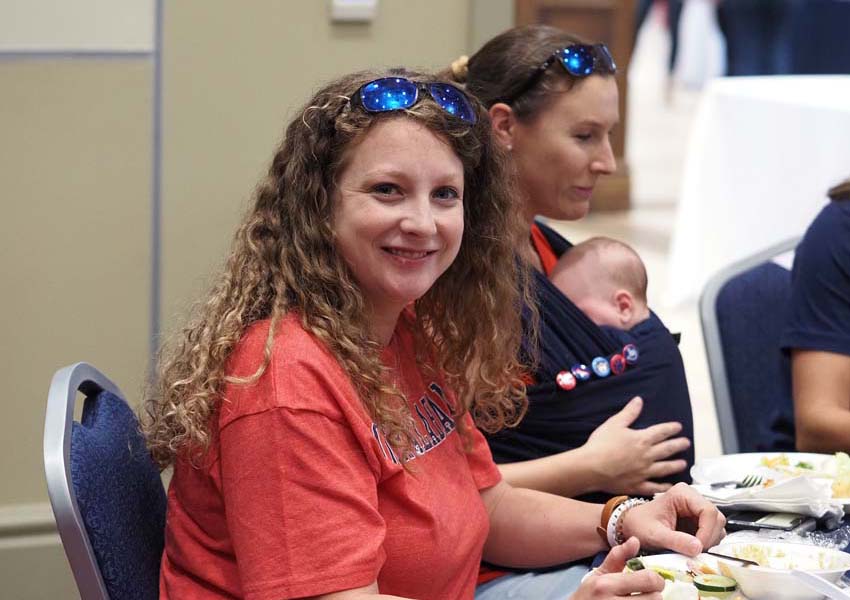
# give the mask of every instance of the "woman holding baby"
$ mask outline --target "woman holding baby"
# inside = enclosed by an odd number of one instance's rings
[[[684,370],[675,339],[654,314],[634,302],[623,303],[618,295],[625,286],[613,286],[600,301],[609,306],[609,319],[583,312],[584,300],[574,288],[568,297],[550,279],[561,257],[569,254],[571,244],[538,219],[577,220],[587,215],[597,181],[617,169],[609,137],[619,122],[616,65],[604,44],[591,45],[554,27],[536,25],[511,29],[493,38],[468,60],[460,59],[452,65],[451,76],[486,105],[496,140],[508,153],[519,184],[518,197],[527,231],[516,251],[533,262],[536,303],[541,314],[536,368],[528,375],[529,410],[517,427],[487,437],[504,478],[512,484],[593,501],[604,501],[617,494],[650,495],[664,491],[677,481],[689,481],[688,469],[694,461],[692,414]],[[498,598],[512,585],[534,585],[535,578],[547,579],[558,575],[510,574],[487,572],[478,591],[481,598]],[[600,270],[590,273],[601,281],[606,275]],[[576,282],[576,270],[567,279]]]

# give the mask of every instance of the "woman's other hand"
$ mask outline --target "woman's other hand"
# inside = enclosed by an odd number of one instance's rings
[[[648,496],[668,490],[672,484],[653,481],[682,471],[688,466],[684,459],[668,459],[691,446],[686,437],[674,437],[683,428],[679,422],[660,423],[643,429],[631,429],[630,425],[637,419],[643,407],[643,400],[636,396],[619,412],[608,419],[594,431],[581,449],[595,474],[597,489],[615,494],[643,495]]]
[[[630,538],[625,543],[611,549],[603,563],[584,580],[576,593],[571,596],[569,600],[606,600],[627,597],[631,597],[647,600],[661,600],[661,593],[664,588],[664,580],[656,573],[648,569],[632,573],[623,573],[626,561],[635,556],[640,548],[640,544],[636,538]]]
[[[665,494],[648,503],[636,506],[628,510],[623,517],[622,528],[624,536],[637,536],[644,548],[669,550],[690,556],[695,556],[705,549],[716,545],[726,534],[725,529],[726,519],[715,506],[683,482],[674,486]]]

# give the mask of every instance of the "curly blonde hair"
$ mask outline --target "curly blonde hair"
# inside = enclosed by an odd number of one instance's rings
[[[530,269],[514,252],[523,227],[503,154],[491,140],[490,122],[483,107],[472,98],[478,120],[472,127],[447,113],[428,98],[405,111],[374,114],[352,107],[348,100],[364,83],[388,75],[428,81],[432,78],[397,68],[387,73],[363,72],[345,76],[321,88],[288,127],[267,174],[257,187],[254,200],[235,236],[229,258],[206,299],[195,306],[193,319],[160,354],[156,380],[146,395],[142,425],[152,456],[162,469],[170,465],[180,453],[187,452],[193,459],[205,453],[216,430],[215,419],[227,383],[255,383],[269,363],[277,323],[289,311],[299,315],[303,327],[331,350],[358,390],[365,408],[400,456],[408,456],[413,444],[413,423],[407,402],[393,385],[379,356],[381,345],[370,339],[364,298],[350,270],[335,248],[332,220],[335,178],[345,165],[346,150],[358,143],[376,121],[405,117],[423,125],[447,141],[463,163],[465,179],[463,205],[465,226],[460,251],[452,265],[415,305],[414,330],[424,354],[458,395],[458,415],[470,411],[478,426],[490,433],[518,422],[527,407],[520,355],[522,306],[531,306]],[[263,361],[252,376],[239,378],[228,372],[228,357],[251,323],[270,320]]]

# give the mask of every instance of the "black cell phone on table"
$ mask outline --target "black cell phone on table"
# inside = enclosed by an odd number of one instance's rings
[[[804,515],[785,513],[769,513],[753,511],[734,511],[727,514],[726,528],[729,532],[745,529],[755,530],[764,529],[791,531],[806,525],[815,525],[815,519]]]

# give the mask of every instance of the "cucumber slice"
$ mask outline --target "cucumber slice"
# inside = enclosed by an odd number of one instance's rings
[[[737,587],[737,582],[732,578],[721,575],[699,575],[694,578],[693,584],[698,590],[710,592],[729,592],[734,591]]]
[[[644,565],[640,558],[631,558],[626,563],[626,567],[632,571],[639,571],[645,569]]]

